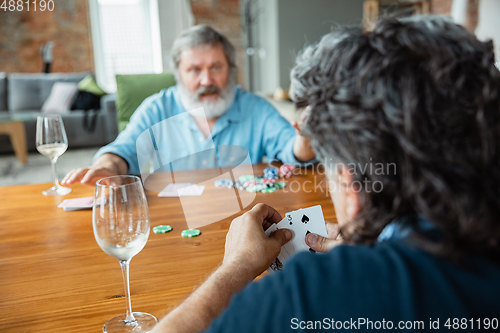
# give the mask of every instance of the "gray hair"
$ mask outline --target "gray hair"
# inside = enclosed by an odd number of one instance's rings
[[[443,17],[430,16],[404,20],[384,19],[370,32],[365,32],[360,28],[344,28],[326,35],[317,45],[306,48],[299,56],[291,75],[294,89],[293,98],[298,105],[310,105],[311,111],[305,123],[304,134],[309,136],[320,159],[348,165],[365,166],[363,170],[356,168],[352,174],[354,184],[380,184],[383,188],[378,192],[367,185],[362,185],[359,192],[362,209],[348,228],[341,229],[344,240],[359,244],[376,242],[378,235],[393,219],[414,227],[416,231],[415,241],[425,250],[453,259],[479,254],[500,260],[500,223],[500,188],[496,185],[500,179],[500,74],[494,65],[494,49],[491,41],[482,42],[464,28]],[[432,237],[419,227],[418,218],[424,218],[434,226],[440,237]],[[367,170],[366,165],[395,166],[392,172]]]
[[[183,31],[175,40],[172,47],[171,54],[172,67],[177,71],[181,56],[182,51],[199,46],[207,45],[214,46],[220,44],[223,48],[223,50],[229,64],[230,68],[236,68],[236,50],[229,40],[221,33],[208,25],[202,24],[201,25],[197,25]]]

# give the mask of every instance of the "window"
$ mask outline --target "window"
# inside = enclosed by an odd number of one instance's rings
[[[158,5],[157,0],[90,0],[90,13],[93,41],[95,66],[97,81],[107,92],[116,92],[115,74],[131,74],[158,73],[162,72],[161,48],[158,15]]]

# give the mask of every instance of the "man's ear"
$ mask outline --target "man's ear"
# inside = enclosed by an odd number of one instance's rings
[[[361,186],[363,185],[359,182],[355,182],[353,185],[353,174],[351,170],[344,166],[337,169],[339,177],[341,182],[344,186],[345,192],[345,211],[346,217],[350,220],[354,219],[359,212],[361,208],[360,203],[360,193],[362,189]]]

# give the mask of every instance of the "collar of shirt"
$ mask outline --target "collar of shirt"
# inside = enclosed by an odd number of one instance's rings
[[[380,242],[391,239],[402,239],[407,237],[414,231],[414,227],[407,223],[405,218],[394,221],[388,224],[382,231],[378,237],[376,241]],[[417,222],[417,227],[422,231],[428,232],[437,230],[436,229],[433,224],[428,221],[420,216],[419,215]]]

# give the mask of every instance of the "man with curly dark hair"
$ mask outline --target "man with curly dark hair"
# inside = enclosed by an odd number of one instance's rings
[[[279,230],[266,238],[263,228],[282,219],[272,207],[260,204],[232,222],[226,241],[226,251],[223,262],[213,275],[182,304],[161,321],[156,331],[193,332],[208,328],[209,332],[280,332],[301,329],[389,330],[394,329],[421,331],[457,329],[473,330],[498,329],[500,317],[500,118],[500,72],[494,67],[493,43],[479,41],[465,29],[444,18],[431,16],[403,20],[383,19],[371,33],[355,28],[340,29],[325,36],[318,45],[306,48],[298,58],[292,73],[295,101],[300,105],[308,105],[310,112],[303,131],[311,138],[317,156],[326,164],[342,240],[328,239],[310,233],[305,240],[315,250],[330,250],[325,254],[300,253],[289,262],[285,269],[256,283],[248,283],[267,268],[290,237],[290,230]],[[387,169],[371,168],[371,164],[395,166]]]

